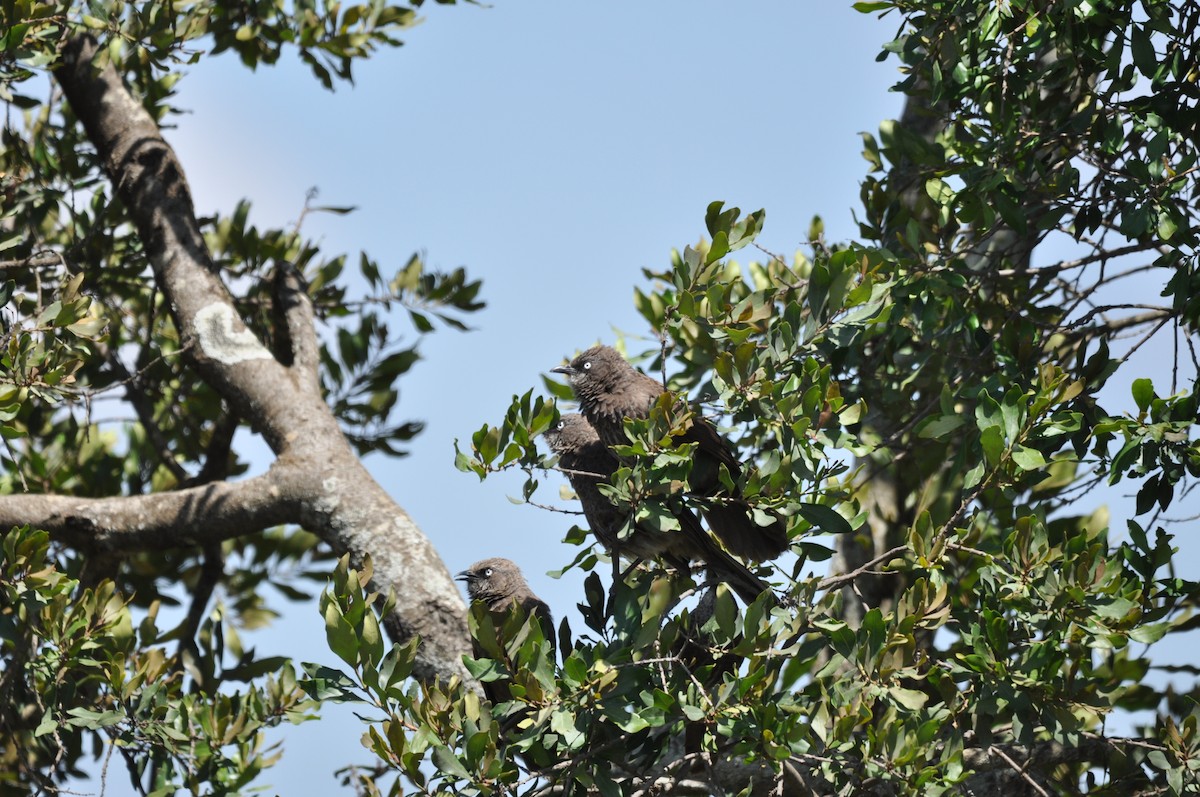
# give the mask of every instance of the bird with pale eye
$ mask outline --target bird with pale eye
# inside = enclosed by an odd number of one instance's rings
[[[517,606],[527,616],[536,618],[542,628],[545,639],[554,647],[555,639],[553,620],[549,606],[532,592],[518,566],[509,559],[495,557],[479,561],[457,575],[455,579],[465,581],[468,596],[471,601],[485,604],[497,629],[501,628],[513,606]]]
[[[553,621],[549,606],[532,592],[518,566],[508,559],[495,557],[478,561],[457,575],[456,579],[466,582],[467,595],[473,604],[482,604],[486,609],[502,648],[514,641],[520,641],[520,637],[506,638],[503,634],[514,632],[516,628],[509,618],[514,612],[539,625],[544,638],[550,644],[549,657],[552,666],[556,655]],[[509,678],[484,681],[482,687],[485,695],[495,707],[514,700],[514,692]],[[473,658],[478,659],[498,657],[505,660],[511,676],[515,676],[514,663],[502,650],[495,653],[486,650],[476,637],[473,642]],[[504,719],[506,727],[518,722],[528,714],[524,709]],[[534,623],[520,624],[521,633]]]
[[[690,480],[691,493],[703,499],[702,511],[712,530],[730,553],[757,561],[776,558],[788,548],[785,522],[779,517],[766,526],[755,523],[753,511],[736,488],[730,493],[721,482],[720,471],[722,465],[736,484],[743,470],[731,446],[706,419],[697,414],[678,438],[681,443],[697,443]],[[638,371],[610,346],[596,345],[581,353],[568,364],[550,369],[552,373],[565,375],[579,402],[581,411],[606,446],[625,445],[630,443],[623,426],[624,418],[645,419],[658,398],[668,391],[659,381]]]
[[[582,414],[563,414],[557,423],[543,434],[548,446],[559,457],[558,464],[567,476],[577,496],[593,534],[614,560],[623,557],[630,560],[659,560],[681,572],[689,572],[692,559],[707,565],[711,575],[728,584],[744,601],[751,602],[770,587],[727,553],[709,536],[693,513],[680,504],[670,506],[671,513],[679,520],[679,531],[661,531],[636,524],[624,538],[619,535],[629,522],[629,512],[617,507],[598,487],[607,482],[620,464],[615,455],[601,440],[596,431]]]

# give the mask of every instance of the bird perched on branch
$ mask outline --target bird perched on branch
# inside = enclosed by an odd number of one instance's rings
[[[555,645],[555,634],[552,614],[548,605],[532,592],[517,565],[508,559],[496,557],[479,561],[457,575],[456,580],[465,581],[468,596],[473,603],[477,601],[486,605],[497,631],[501,630],[513,606],[518,606],[526,616],[536,618],[540,625],[545,639],[550,642],[552,652]]]
[[[758,561],[774,558],[786,550],[788,542],[782,518],[764,527],[755,522],[752,509],[736,490],[729,492],[720,480],[720,467],[724,467],[735,484],[741,474],[741,467],[731,446],[708,421],[694,415],[684,432],[677,436],[681,443],[697,443],[689,482],[692,492],[705,499],[702,511],[712,530],[731,553]],[[582,412],[606,446],[627,445],[629,441],[622,424],[626,417],[637,419],[646,418],[657,399],[667,391],[659,381],[636,370],[614,348],[598,345],[586,350],[566,365],[552,368],[551,372],[564,374],[574,391]]]
[[[517,565],[508,559],[498,557],[481,560],[458,574],[456,578],[466,582],[467,593],[473,604],[483,604],[490,616],[497,639],[486,639],[482,626],[473,642],[473,658],[499,660],[508,671],[501,676],[481,677],[484,694],[494,706],[508,705],[501,722],[502,734],[534,715],[534,710],[529,704],[545,699],[547,683],[537,672],[544,663],[539,652],[532,661],[512,660],[510,645],[515,642],[519,646],[524,642],[519,635],[536,621],[550,646],[549,661],[552,670],[556,655],[553,620],[549,606],[531,591]],[[511,616],[516,612],[523,621],[518,632],[514,631]],[[542,766],[548,763],[543,753],[534,756]],[[551,682],[554,674],[550,672],[547,676]]]
[[[563,414],[557,423],[543,434],[551,450],[559,456],[559,467],[564,470],[579,500],[592,532],[614,559],[622,556],[628,559],[658,559],[681,571],[689,571],[692,559],[705,563],[716,578],[727,583],[744,601],[751,602],[770,587],[723,550],[705,531],[694,514],[683,506],[671,506],[670,510],[680,523],[679,531],[662,531],[637,525],[623,538],[619,535],[626,525],[629,515],[599,491],[599,485],[607,483],[619,465],[616,456],[600,439],[596,431],[582,414]]]

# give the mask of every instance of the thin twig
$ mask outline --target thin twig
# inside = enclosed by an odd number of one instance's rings
[[[858,577],[872,572],[876,566],[886,563],[903,555],[908,549],[907,543],[893,548],[854,569],[843,574],[827,577],[817,584],[816,590],[825,590],[840,586],[845,583],[852,581]]]
[[[993,753],[1002,759],[1043,797],[1050,797],[1049,793],[1028,774],[1023,767],[1018,764],[1002,750],[998,747],[993,745],[989,747],[989,753]]]

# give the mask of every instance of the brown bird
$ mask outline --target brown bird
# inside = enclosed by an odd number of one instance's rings
[[[543,434],[551,450],[559,456],[558,464],[565,472],[579,500],[592,532],[614,559],[623,556],[628,559],[659,559],[683,573],[689,571],[693,558],[707,564],[712,574],[729,585],[744,600],[750,603],[770,587],[726,552],[706,533],[693,513],[681,506],[669,507],[680,524],[680,531],[662,531],[636,526],[623,539],[619,535],[628,522],[628,513],[617,506],[599,490],[599,484],[607,483],[620,464],[616,457],[600,439],[597,432],[581,414],[563,414],[557,423]]]
[[[481,604],[486,607],[500,644],[501,651],[489,650],[480,641],[482,633],[473,642],[473,655],[475,659],[488,658],[501,661],[507,671],[500,677],[492,676],[481,684],[485,695],[493,706],[508,704],[500,723],[503,734],[534,714],[529,704],[545,699],[545,687],[537,677],[528,672],[519,671],[507,652],[510,642],[521,642],[520,637],[506,638],[504,634],[512,631],[510,616],[515,610],[524,618],[534,618],[540,626],[543,636],[550,644],[550,663],[555,660],[555,640],[552,616],[548,605],[531,591],[517,565],[506,558],[489,558],[477,562],[455,576],[466,583],[467,593],[473,604]],[[529,753],[542,765],[549,763],[543,754]],[[521,624],[522,631],[528,626]]]
[[[495,622],[498,631],[515,603],[528,616],[536,617],[542,627],[545,638],[553,645],[555,640],[552,614],[548,605],[532,592],[517,565],[508,559],[496,557],[479,561],[457,575],[456,580],[465,581],[468,596],[471,600],[485,603]]]
[[[758,561],[774,558],[786,550],[788,543],[784,521],[780,518],[766,527],[754,522],[752,511],[737,492],[730,494],[720,482],[720,467],[724,466],[734,483],[741,477],[741,467],[730,445],[707,420],[697,415],[679,437],[681,442],[698,444],[689,481],[693,493],[707,499],[702,510],[713,531],[731,553]],[[595,429],[605,446],[627,445],[629,441],[623,426],[624,418],[646,419],[655,401],[667,391],[659,381],[636,370],[613,348],[599,344],[583,352],[566,365],[552,368],[551,372],[565,374],[574,391],[583,414]]]

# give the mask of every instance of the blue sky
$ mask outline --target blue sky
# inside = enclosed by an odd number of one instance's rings
[[[228,209],[243,195],[254,201],[253,221],[261,226],[290,224],[297,218],[308,187],[319,187],[319,203],[359,207],[351,216],[309,216],[304,226],[329,252],[365,250],[387,267],[399,267],[413,251],[422,251],[433,268],[464,266],[483,281],[487,309],[469,318],[475,332],[440,331],[420,343],[425,360],[401,381],[400,415],[428,423],[405,461],[370,460],[371,469],[432,537],[455,572],[483,555],[513,555],[533,576],[562,564],[561,518],[504,499],[519,491],[520,478],[484,483],[452,470],[452,442],[501,417],[512,395],[540,385],[540,374],[596,340],[612,343],[618,329],[637,336],[648,332],[632,305],[634,287],[646,285],[640,269],[666,267],[671,251],[700,239],[705,208],[712,200],[768,212],[762,243],[772,251],[791,253],[805,240],[811,215],[821,213],[834,240],[856,232],[851,215],[864,169],[859,133],[898,113],[902,99],[888,90],[897,73],[873,59],[893,27],[837,4],[759,3],[730,12],[728,4],[676,2],[621,6],[533,2],[487,8],[428,6],[428,20],[407,35],[406,45],[359,66],[355,89],[326,93],[294,62],[250,75],[232,58],[203,62],[183,81],[178,104],[191,110],[167,136],[180,153],[201,214]],[[512,552],[533,545],[529,559]]]
[[[804,242],[812,215],[822,215],[830,239],[850,238],[864,162],[860,135],[899,113],[895,65],[874,60],[896,25],[856,13],[848,3],[755,2],[738,5],[694,0],[593,4],[525,0],[484,7],[428,5],[402,46],[356,66],[356,86],[326,92],[294,58],[251,75],[231,56],[200,61],[180,84],[177,105],[189,111],[167,135],[183,162],[200,213],[228,212],[243,196],[253,201],[252,221],[261,227],[293,224],[311,186],[320,189],[319,204],[358,206],[351,216],[309,215],[303,228],[330,252],[367,250],[387,271],[421,250],[433,268],[465,267],[482,281],[487,309],[470,318],[475,332],[438,331],[420,344],[425,360],[402,380],[399,413],[428,424],[405,460],[369,459],[373,473],[430,536],[453,573],[486,556],[506,556],[520,563],[534,589],[561,614],[573,612],[580,590],[575,573],[556,581],[545,574],[569,562],[577,549],[560,542],[571,518],[511,503],[524,477],[478,480],[453,468],[453,441],[501,418],[512,395],[540,387],[540,375],[578,349],[625,333],[647,334],[631,300],[645,268],[663,268],[672,250],[699,240],[705,209],[711,200],[767,212],[762,245],[789,254]],[[328,710],[322,721],[284,730],[285,757],[263,778],[281,793],[308,793],[334,786],[334,767],[371,758],[358,742],[363,726],[346,711]],[[332,664],[316,608],[293,607],[276,629],[248,640],[261,651]]]
[[[672,250],[698,240],[709,201],[767,211],[762,245],[789,255],[805,240],[811,216],[821,214],[830,240],[852,238],[860,179],[865,172],[860,134],[899,114],[902,98],[888,89],[898,78],[895,63],[874,60],[899,23],[853,12],[849,3],[768,1],[735,4],[693,0],[594,4],[526,0],[485,7],[428,5],[424,23],[404,35],[405,46],[358,65],[355,85],[327,93],[294,58],[251,75],[232,56],[200,61],[180,84],[177,104],[188,111],[167,134],[183,161],[200,213],[229,212],[242,197],[254,202],[251,219],[261,227],[293,224],[311,186],[320,189],[318,204],[358,206],[351,216],[310,215],[303,228],[331,253],[367,251],[389,271],[420,250],[433,268],[464,267],[482,281],[487,309],[470,319],[474,332],[440,331],[421,342],[424,361],[402,380],[399,414],[428,424],[405,460],[368,459],[373,473],[430,536],[452,573],[487,555],[512,557],[558,615],[571,613],[579,592],[575,573],[556,581],[545,574],[571,561],[576,549],[560,542],[571,519],[508,501],[520,492],[522,475],[479,481],[454,469],[452,441],[502,417],[512,395],[540,386],[540,376],[578,348],[648,331],[632,307],[633,288],[644,285],[641,268],[664,268]],[[334,787],[333,768],[371,757],[357,742],[363,727],[347,711],[328,710],[321,721],[286,730],[284,759],[262,779],[281,794],[317,793]],[[261,652],[333,664],[316,607],[293,607],[276,629],[248,639]]]

